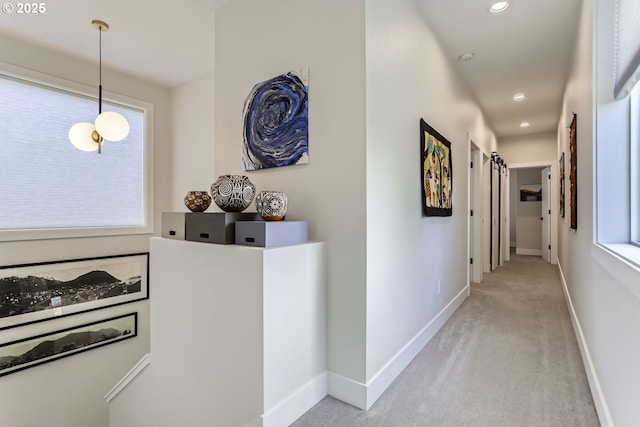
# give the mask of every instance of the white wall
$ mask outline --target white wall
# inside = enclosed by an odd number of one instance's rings
[[[328,241],[328,360],[330,393],[361,407],[367,407],[397,374],[395,370],[381,371],[386,362],[397,362],[396,356],[443,308],[466,288],[466,270],[446,268],[452,264],[467,263],[467,131],[476,143],[490,152],[496,143],[473,100],[464,90],[425,23],[417,16],[409,1],[396,2],[370,1],[365,0],[345,2],[335,0],[320,2],[237,0],[220,9],[216,14],[215,174],[246,173],[259,189],[283,189],[290,197],[289,219],[309,219],[311,239]],[[310,164],[245,173],[241,166],[242,105],[253,84],[306,64],[309,68]],[[420,207],[419,154],[419,120],[421,116],[454,143],[454,217],[422,219]],[[437,295],[437,278],[442,278],[442,291]],[[446,242],[436,250],[431,249],[436,241]]]
[[[559,146],[556,159],[564,152],[566,157],[567,216],[561,219],[559,228],[560,246],[558,258],[573,309],[574,322],[579,326],[578,335],[592,391],[602,425],[633,426],[640,424],[640,408],[637,404],[640,388],[640,367],[637,362],[640,358],[640,346],[637,336],[637,326],[640,322],[640,301],[629,290],[637,287],[640,282],[640,273],[636,272],[621,281],[616,276],[616,271],[603,267],[596,255],[600,250],[594,245],[594,131],[595,127],[594,116],[594,86],[611,88],[611,78],[609,73],[594,74],[594,66],[601,70],[611,52],[611,45],[602,40],[595,42],[599,49],[597,59],[593,52],[595,28],[593,24],[594,16],[599,21],[600,35],[605,37],[611,33],[602,22],[613,19],[614,0],[584,0],[579,34],[573,68],[565,91],[562,114],[558,127]],[[568,127],[572,118],[572,111],[577,113],[578,175],[578,231],[570,230],[569,195],[569,162]],[[611,96],[609,91],[606,100],[597,99],[598,110],[609,108]],[[610,134],[597,135],[606,142]],[[627,267],[618,261],[620,270]]]
[[[65,327],[135,311],[139,313],[138,337],[32,368],[3,377],[0,383],[0,401],[4,402],[0,411],[0,425],[19,427],[51,425],[63,425],[69,427],[108,426],[108,414],[103,395],[149,350],[149,304],[145,301],[40,323],[0,332],[0,343],[26,335],[50,329],[60,329]],[[148,235],[133,236],[8,242],[0,243],[0,264],[9,265],[131,253],[149,251]],[[169,91],[161,87],[103,68],[103,83],[106,90],[149,102],[154,104],[155,119],[154,140],[155,162],[155,227],[159,231],[160,213],[168,206],[167,190],[170,180],[168,169],[170,128]],[[86,85],[96,86],[97,65],[42,49],[5,36],[0,36],[0,61]]]
[[[359,383],[365,382],[365,242],[365,55],[364,0],[329,0],[312,2],[292,0],[271,1],[257,0],[235,0],[216,12],[215,128],[215,175],[238,173],[247,175],[259,190],[283,190],[289,197],[288,220],[308,220],[310,239],[328,242],[328,369],[341,378],[349,378]],[[302,66],[309,66],[309,164],[248,172],[243,171],[241,156],[243,102],[255,84]]]
[[[216,179],[213,172],[214,150],[214,76],[213,72],[185,84],[171,89],[172,122],[171,169],[171,211],[187,211],[183,199],[188,191],[199,190],[210,192],[211,185]]]
[[[557,147],[557,136],[555,131],[508,137],[498,139],[498,152],[508,165],[515,164],[535,162],[542,162],[557,163],[556,157]]]
[[[376,393],[388,379],[394,379],[393,371],[400,369],[405,358],[430,337],[429,321],[436,320],[435,325],[449,314],[436,317],[451,302],[453,307],[466,296],[467,277],[468,253],[468,193],[469,155],[468,136],[486,152],[495,151],[495,139],[474,100],[464,87],[423,17],[417,12],[413,1],[368,0],[366,4],[367,124],[366,166],[367,222],[367,359],[366,380],[370,390],[369,403],[377,397]],[[452,143],[453,175],[453,217],[423,217],[421,208],[420,151],[419,121],[421,117]],[[438,279],[443,282],[438,293]]]

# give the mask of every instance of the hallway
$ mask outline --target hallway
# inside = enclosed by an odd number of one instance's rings
[[[561,286],[556,266],[547,263],[539,257],[513,254],[510,262],[491,273],[485,273],[483,282],[472,286],[471,295],[368,412],[361,411],[328,396],[294,423],[294,427],[351,427],[366,426],[389,427],[466,426],[529,426],[534,427],[595,426],[599,424]]]

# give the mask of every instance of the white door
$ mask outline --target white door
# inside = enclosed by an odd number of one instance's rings
[[[469,281],[473,283],[474,275],[475,233],[474,229],[475,225],[475,220],[474,215],[478,212],[474,212],[475,208],[476,188],[476,180],[474,174],[474,165],[477,169],[477,164],[474,164],[475,157],[473,147],[470,148],[469,188],[469,259],[470,264],[469,269]],[[479,262],[476,258],[475,263]]]
[[[550,262],[550,227],[551,223],[549,194],[551,194],[550,189],[550,181],[551,183],[549,167],[547,167],[541,170],[541,195],[542,203],[541,216],[540,218],[542,222],[542,246],[541,250],[542,256],[545,261]]]
[[[476,283],[481,282],[483,270],[483,258],[482,247],[483,235],[482,225],[483,211],[482,200],[483,185],[481,172],[482,168],[480,152],[477,146],[470,140],[470,155],[469,184],[469,203],[470,211],[469,232],[470,274],[470,281]]]

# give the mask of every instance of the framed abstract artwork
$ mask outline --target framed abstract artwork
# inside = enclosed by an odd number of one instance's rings
[[[110,318],[25,338],[16,341],[0,344],[0,376],[6,375],[55,360],[137,336],[137,312],[126,315]]]
[[[309,163],[308,122],[308,69],[294,70],[257,84],[252,89],[244,102],[243,113],[244,118],[243,131],[243,164],[246,171],[284,166],[304,164]]]
[[[570,156],[570,173],[569,177],[570,181],[570,228],[576,230],[577,230],[577,115],[574,113],[572,121],[569,128],[570,130],[569,134]]]
[[[559,209],[561,217],[565,218],[565,153],[562,153],[559,163]]]
[[[0,267],[0,330],[61,317],[140,300],[148,298],[148,253],[104,257]]]
[[[423,216],[452,216],[452,166],[451,143],[422,119],[421,118],[420,123],[421,145],[421,179]]]

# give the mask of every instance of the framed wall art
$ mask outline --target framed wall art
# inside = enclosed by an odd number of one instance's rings
[[[421,145],[421,176],[422,198],[423,216],[452,216],[452,168],[451,143],[422,119],[421,118],[420,123]]]
[[[574,112],[572,121],[569,128],[570,130],[569,134],[570,154],[570,177],[569,175],[570,183],[570,228],[576,230],[577,230],[577,116]]]
[[[565,216],[565,153],[562,153],[559,163],[559,209],[561,217],[564,218]]]
[[[542,200],[542,184],[525,184],[520,186],[520,201],[527,202],[534,202]]]
[[[137,336],[137,312],[125,315],[111,318],[34,336],[0,345],[0,376],[9,374],[55,360]]]
[[[244,117],[243,134],[243,162],[245,171],[267,168],[304,164],[309,163],[308,124],[308,68],[300,70],[294,70],[257,84],[253,87],[244,103],[243,112]]]
[[[0,330],[22,325],[131,302],[148,298],[148,253],[94,258],[0,267]]]

